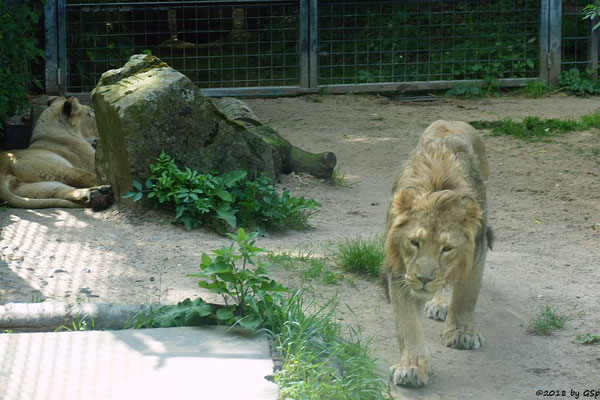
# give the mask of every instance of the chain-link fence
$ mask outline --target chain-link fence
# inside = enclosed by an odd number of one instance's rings
[[[56,43],[58,83],[54,89],[63,92],[90,92],[104,71],[122,66],[132,54],[146,52],[156,55],[168,64],[186,75],[200,87],[213,94],[242,93],[297,93],[328,89],[334,91],[429,89],[450,87],[464,81],[510,85],[522,85],[531,79],[557,80],[556,60],[565,68],[585,68],[597,66],[597,36],[592,36],[589,22],[581,20],[584,0],[374,0],[367,1],[307,0],[160,1],[156,0],[48,0],[46,7],[57,15],[56,39],[49,41],[52,60],[52,44]]]

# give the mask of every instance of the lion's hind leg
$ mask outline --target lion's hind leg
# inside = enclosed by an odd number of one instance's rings
[[[435,320],[444,321],[446,318],[448,311],[448,305],[450,301],[452,294],[453,289],[451,285],[446,285],[436,293],[432,300],[428,301],[425,306],[425,315],[430,318]]]

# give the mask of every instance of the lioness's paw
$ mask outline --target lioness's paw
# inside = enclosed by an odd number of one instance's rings
[[[475,331],[471,329],[467,330],[458,329],[456,330],[448,330],[444,332],[444,342],[447,347],[458,349],[479,349],[482,345],[482,339],[480,335]]]
[[[418,359],[404,360],[390,367],[390,377],[394,385],[403,386],[418,387],[427,385],[429,377],[429,372],[428,363],[425,357],[421,355]]]
[[[430,300],[432,301],[427,302],[425,306],[425,315],[430,318],[435,320],[444,321],[446,318],[448,310],[448,305],[434,300]]]
[[[105,209],[109,207],[114,201],[113,192],[111,186],[107,185],[101,186],[92,188],[90,192],[90,205],[93,211],[100,211]]]

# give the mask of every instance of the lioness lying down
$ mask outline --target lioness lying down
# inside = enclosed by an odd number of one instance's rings
[[[435,121],[424,131],[414,152],[395,181],[392,192],[393,198],[388,208],[385,250],[386,255],[383,267],[382,281],[393,307],[397,336],[402,359],[390,369],[392,382],[397,385],[422,386],[428,384],[430,360],[421,322],[423,312],[432,319],[445,320],[443,339],[446,346],[461,349],[476,349],[482,346],[482,338],[473,326],[472,315],[480,289],[487,249],[492,239],[491,231],[487,228],[485,184],[488,178],[488,165],[482,139],[471,125],[456,121]]]
[[[0,152],[0,203],[5,202],[12,207],[24,208],[77,207],[90,207],[96,211],[109,207],[113,201],[111,186],[97,186],[94,159],[94,144],[97,139],[98,133],[93,113],[89,107],[80,104],[76,98],[72,97],[68,99],[58,97],[48,101],[48,107],[40,116],[34,129],[29,147],[25,149]]]

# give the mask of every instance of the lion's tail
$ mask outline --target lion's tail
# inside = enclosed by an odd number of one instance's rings
[[[22,197],[14,193],[10,189],[10,180],[6,179],[0,179],[0,200],[4,202],[9,206],[19,208],[31,209],[50,208],[81,208],[82,206],[76,203],[63,199],[37,199]]]

